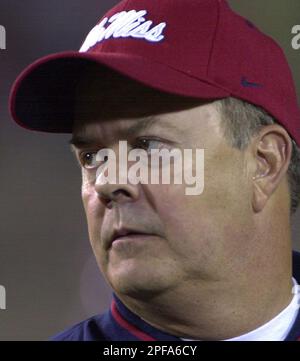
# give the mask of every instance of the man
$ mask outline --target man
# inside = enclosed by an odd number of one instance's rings
[[[299,168],[300,114],[292,78],[288,65],[280,48],[252,24],[232,11],[224,0],[200,0],[189,2],[182,0],[131,1],[123,1],[107,13],[89,34],[80,51],[53,55],[37,61],[23,72],[15,83],[10,99],[12,116],[21,125],[29,129],[51,132],[72,132],[71,144],[82,169],[82,197],[86,213],[91,244],[101,271],[115,293],[111,309],[104,314],[93,317],[56,336],[55,340],[297,340],[300,336],[299,289],[299,254],[292,254],[290,220],[299,202],[300,172]],[[106,178],[112,152],[122,158],[121,141],[126,141],[129,150],[143,150],[150,156],[152,150],[204,150],[204,189],[197,195],[186,195],[186,183],[121,182]],[[197,163],[193,160],[191,168],[197,172]]]

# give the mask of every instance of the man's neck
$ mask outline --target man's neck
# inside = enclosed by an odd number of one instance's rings
[[[207,340],[219,340],[232,338],[249,332],[269,321],[277,315],[291,302],[292,296],[291,274],[284,277],[278,278],[272,283],[257,279],[256,285],[249,277],[249,281],[241,284],[227,282],[219,283],[187,282],[181,287],[158,296],[154,296],[150,299],[145,300],[117,294],[119,298],[129,309],[155,328],[176,336],[185,338]]]

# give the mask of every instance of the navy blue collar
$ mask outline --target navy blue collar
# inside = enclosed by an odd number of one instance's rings
[[[116,324],[127,333],[132,336],[132,340],[149,341],[180,341],[180,338],[166,333],[155,328],[147,323],[138,316],[129,310],[120,300],[114,293],[113,298],[111,305],[110,312],[111,316]]]

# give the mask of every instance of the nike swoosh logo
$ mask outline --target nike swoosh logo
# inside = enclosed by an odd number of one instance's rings
[[[241,80],[241,85],[245,87],[257,88],[261,88],[262,86],[262,85],[257,83],[251,82],[248,81],[246,77],[242,77]]]

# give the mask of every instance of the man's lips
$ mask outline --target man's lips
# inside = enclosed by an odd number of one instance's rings
[[[132,233],[125,235],[121,236],[117,236],[112,242],[112,245],[120,241],[140,241],[146,238],[147,237],[152,236],[154,235],[151,235],[143,233]]]
[[[155,234],[139,230],[127,228],[121,228],[119,229],[115,229],[111,234],[109,237],[108,246],[108,248],[112,246],[113,242],[118,239],[127,238],[135,238],[152,235],[153,237],[154,235]]]

